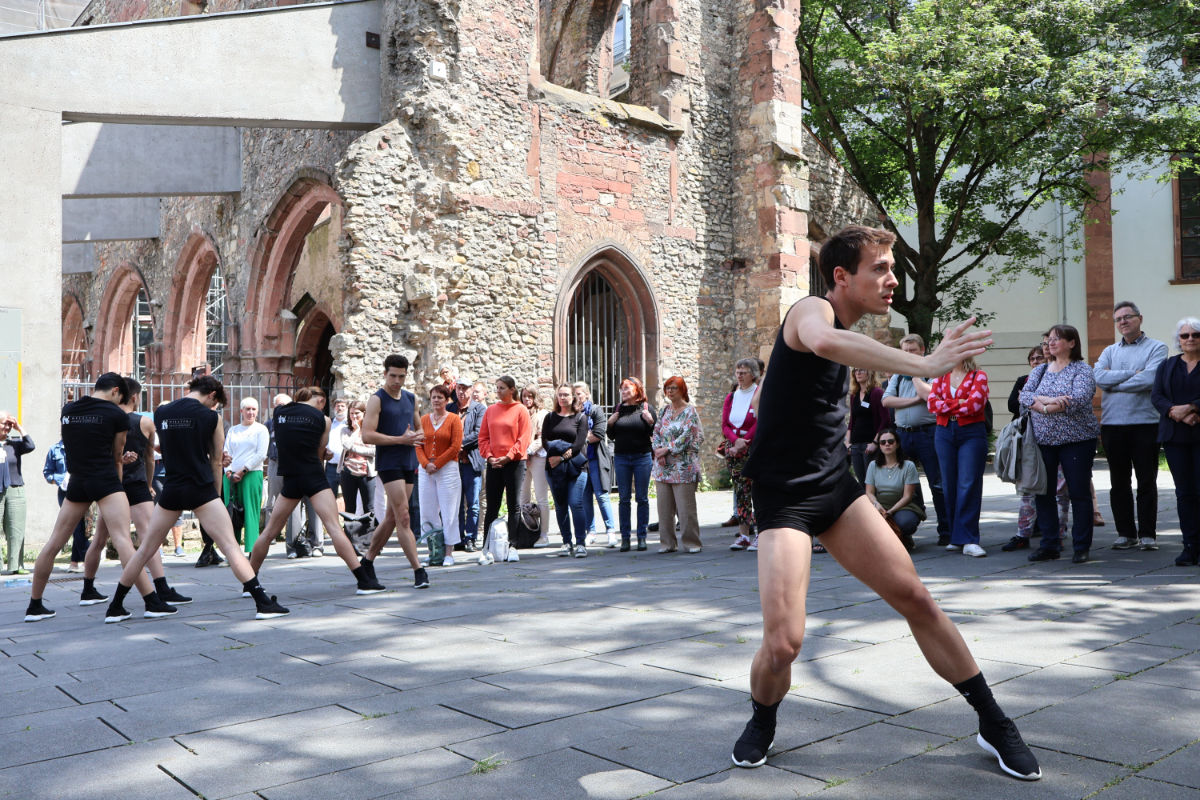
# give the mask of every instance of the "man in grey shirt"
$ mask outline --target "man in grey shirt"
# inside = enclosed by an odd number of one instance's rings
[[[883,406],[893,411],[901,446],[907,458],[916,462],[923,468],[928,481],[937,517],[938,546],[944,546],[950,543],[949,518],[946,509],[939,465],[934,446],[935,416],[928,408],[929,385],[923,378],[899,375],[893,375],[887,385],[882,402]],[[908,334],[901,339],[900,348],[910,354],[925,355],[925,344],[919,334]]]
[[[1152,405],[1150,395],[1158,366],[1166,359],[1169,350],[1163,342],[1150,338],[1141,331],[1142,316],[1134,302],[1122,301],[1114,307],[1114,321],[1121,339],[1104,349],[1094,368],[1095,381],[1102,391],[1101,422],[1101,440],[1108,460],[1111,484],[1110,501],[1118,537],[1111,548],[1119,550],[1130,549],[1156,550],[1157,482],[1159,445],[1157,439],[1158,412]],[[1136,527],[1131,472],[1137,474]]]

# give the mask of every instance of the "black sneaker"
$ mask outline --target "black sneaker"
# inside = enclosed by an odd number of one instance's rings
[[[107,595],[100,594],[93,586],[85,589],[81,592],[79,603],[80,606],[88,606],[98,604],[109,599]]]
[[[419,589],[424,589],[429,587],[429,581],[426,569],[422,567],[416,569],[414,573],[414,588]]]
[[[169,587],[166,592],[160,593],[160,599],[172,605],[184,605],[192,602],[192,598],[182,595],[173,587]]]
[[[745,768],[756,768],[766,763],[768,751],[773,744],[774,734],[774,726],[769,727],[760,722],[756,717],[752,717],[745,727],[741,735],[735,744],[732,755],[734,765]]]
[[[465,552],[472,553],[477,552],[478,548],[477,547],[474,539],[467,539],[463,544],[463,551]]]
[[[56,612],[45,607],[41,600],[32,600],[31,598],[24,620],[26,623],[36,622],[55,617]]]
[[[1030,547],[1030,542],[1029,538],[1024,537],[1017,535],[1019,536],[1014,536],[1005,544],[1001,547],[1001,551],[1010,552],[1018,550],[1027,549]]]
[[[170,616],[179,612],[175,607],[165,602],[158,595],[153,595],[146,600],[144,618],[150,619]]]
[[[948,533],[939,533],[937,544],[938,547],[945,547],[951,543],[951,535]]]
[[[289,614],[289,610],[278,603],[276,596],[270,596],[268,604],[256,602],[257,610],[255,619],[259,620],[275,618]]]
[[[1060,551],[1054,550],[1038,549],[1029,555],[1028,560],[1031,562],[1038,562],[1042,561],[1055,560],[1060,557]]]
[[[1090,554],[1088,550],[1081,550],[1074,553],[1072,558],[1072,562],[1077,564],[1086,562],[1089,560]]]
[[[111,623],[118,623],[130,619],[133,615],[120,605],[114,606],[110,606],[106,612],[104,621],[106,624]]]
[[[1023,740],[1012,720],[1004,717],[1000,722],[981,722],[977,742],[983,749],[996,757],[1002,770],[1008,774],[1023,780],[1033,781],[1041,778],[1041,771],[1035,757]]]
[[[385,587],[378,581],[369,569],[363,570],[363,576],[358,579],[356,595],[366,595],[378,593],[386,591]]]

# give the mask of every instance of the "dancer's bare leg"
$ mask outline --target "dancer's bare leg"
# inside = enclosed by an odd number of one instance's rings
[[[387,513],[374,533],[367,555],[368,560],[373,561],[382,550],[393,530],[401,547],[413,570],[420,568],[415,537],[412,531],[408,506],[411,488],[406,481],[397,480],[384,484],[387,501]]]
[[[292,512],[300,502],[301,498],[288,498],[281,494],[276,497],[270,517],[255,543],[249,556],[249,561],[252,571],[257,574],[269,552],[271,544],[282,530]]]

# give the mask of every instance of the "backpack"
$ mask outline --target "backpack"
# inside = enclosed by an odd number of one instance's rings
[[[340,512],[339,516],[343,519],[343,528],[355,551],[360,556],[365,555],[370,545],[372,535],[376,527],[375,518],[373,512],[357,515],[346,512]]]
[[[1040,451],[1034,439],[1031,415],[1023,412],[1002,429],[996,440],[995,471],[998,478],[1002,481],[1015,484],[1017,491],[1023,494],[1041,495],[1047,491],[1047,475]]]
[[[497,562],[502,561],[519,561],[515,548],[510,548],[507,525],[503,519],[496,519],[488,530],[484,548],[485,554],[489,557],[489,561]]]

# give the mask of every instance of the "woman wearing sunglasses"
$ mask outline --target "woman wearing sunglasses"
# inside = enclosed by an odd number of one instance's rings
[[[865,488],[866,494],[883,517],[891,522],[905,548],[910,552],[914,549],[913,534],[926,515],[925,510],[918,500],[919,478],[916,466],[912,461],[906,460],[895,429],[886,427],[876,438],[877,449],[874,458],[867,466]]]
[[[1162,442],[1176,491],[1178,513],[1183,542],[1183,551],[1175,561],[1176,566],[1194,566],[1200,563],[1200,370],[1195,369],[1200,362],[1200,319],[1188,317],[1177,323],[1176,343],[1182,353],[1165,360],[1158,368],[1151,396],[1152,402],[1161,415],[1157,439]]]

